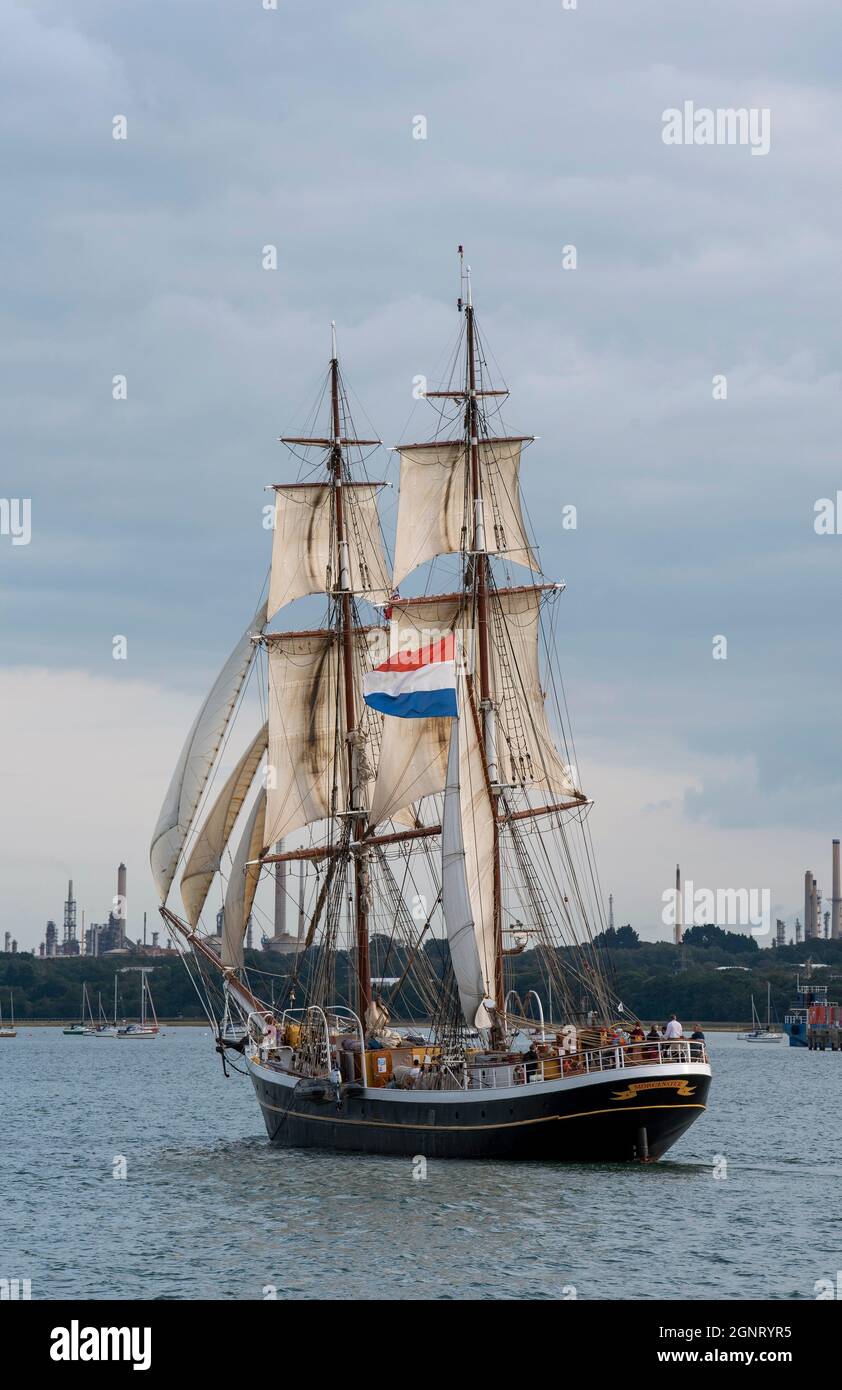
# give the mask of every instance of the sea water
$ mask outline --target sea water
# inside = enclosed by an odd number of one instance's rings
[[[733,1034],[712,1033],[708,1037],[714,1074],[708,1109],[661,1162],[646,1166],[413,1160],[285,1150],[269,1145],[250,1079],[224,1075],[208,1028],[167,1028],[151,1042],[64,1036],[59,1029],[21,1026],[17,1038],[0,1044],[0,1279],[31,1280],[31,1298],[434,1299],[813,1299],[821,1279],[836,1279],[842,1259],[842,1055],[739,1042]]]

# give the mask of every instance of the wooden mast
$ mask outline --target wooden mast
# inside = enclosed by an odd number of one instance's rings
[[[348,811],[359,809],[355,740],[357,721],[353,673],[353,646],[350,567],[344,515],[342,487],[342,444],[339,396],[339,370],[336,346],[335,327],[332,323],[331,394],[332,422],[331,465],[333,476],[338,567],[338,586],[348,767]],[[362,852],[354,854],[354,885],[357,976],[357,1010],[364,1028],[365,1015],[371,1002],[371,981],[367,913],[367,896]],[[358,844],[365,830],[365,817],[354,820],[351,839]]]
[[[494,747],[494,710],[491,686],[488,617],[488,595],[489,563],[486,542],[482,479],[479,451],[475,348],[475,331],[470,272],[467,266],[466,338],[471,494],[473,506],[472,552],[478,636],[480,710],[482,714],[484,752],[494,813],[493,898],[495,958],[494,997],[501,1024],[504,1006],[503,951],[501,901],[500,833],[497,817],[497,774]]]

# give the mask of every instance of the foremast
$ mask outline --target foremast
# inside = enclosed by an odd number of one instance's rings
[[[353,665],[353,618],[348,539],[346,535],[343,499],[343,459],[340,417],[339,374],[335,326],[331,324],[332,352],[330,366],[331,388],[331,412],[333,431],[330,466],[333,481],[336,530],[338,587],[334,594],[338,615],[339,634],[343,653],[343,691],[347,753],[348,812],[351,818],[351,837],[354,845],[360,846],[366,826],[365,814],[354,814],[361,811],[358,756],[359,735]],[[355,942],[358,1016],[364,1020],[371,1004],[371,974],[369,948],[367,879],[364,852],[359,849],[353,854]]]
[[[498,1019],[503,1020],[504,1004],[501,849],[498,816],[499,788],[495,748],[494,707],[491,685],[488,604],[490,561],[486,546],[483,492],[479,445],[479,416],[476,380],[476,344],[470,267],[466,267],[467,301],[465,306],[468,406],[466,414],[469,437],[471,492],[473,507],[473,564],[466,569],[466,583],[473,577],[478,635],[479,693],[486,772],[494,817],[493,886],[495,961],[494,998]]]
[[[353,955],[357,1011],[365,1025],[372,1001],[369,954],[370,874],[375,868],[391,893],[397,892],[381,847],[406,849],[442,832],[429,818],[432,799],[452,786],[440,720],[373,719],[357,688],[358,667],[372,667],[371,635],[383,630],[361,627],[356,598],[365,597],[391,617],[390,645],[418,651],[436,630],[456,632],[471,660],[463,674],[456,794],[460,796],[469,909],[461,919],[470,948],[451,960],[467,1029],[492,1027],[491,1042],[502,1044],[506,1035],[504,912],[512,914],[509,932],[521,927],[511,903],[522,902],[535,925],[530,933],[550,948],[556,927],[572,929],[571,913],[582,896],[573,883],[573,906],[545,867],[551,900],[544,899],[520,827],[541,816],[564,835],[560,814],[588,805],[548,726],[538,660],[540,614],[547,592],[561,587],[536,576],[529,584],[500,583],[492,563],[494,557],[541,573],[520,512],[520,451],[528,436],[494,438],[480,399],[509,393],[485,388],[483,352],[475,318],[469,272],[463,269],[466,286],[464,359],[449,390],[427,392],[457,402],[458,438],[444,436],[425,444],[401,445],[401,486],[394,566],[386,570],[375,500],[380,484],[352,479],[347,449],[381,442],[353,438],[334,337],[328,373],[330,425],[325,438],[283,437],[283,444],[322,450],[321,480],[277,484],[269,600],[258,617],[269,666],[269,719],[229,778],[199,834],[181,887],[193,931],[211,880],[267,745],[267,779],[253,807],[227,889],[222,966],[242,971],[242,941],[261,867],[282,860],[326,860],[328,868],[315,902],[303,948],[312,945],[324,913],[324,962],[335,956],[342,896],[351,875]],[[400,599],[403,578],[430,560],[448,554],[462,558],[460,591]],[[305,631],[267,631],[268,622],[289,602],[319,592],[328,598],[327,627]],[[237,648],[210,698],[207,720],[229,719],[246,671]],[[271,853],[271,846],[301,828],[328,822],[327,843]],[[207,776],[205,749],[210,741],[203,724],[191,734],[186,787]],[[444,1036],[463,1029],[452,1010],[453,992],[437,987],[434,1026]],[[335,978],[320,963],[316,999],[334,998]],[[182,795],[178,837],[189,828]],[[364,789],[376,761],[373,794]],[[411,947],[417,963],[421,937]],[[444,911],[451,948],[456,944]],[[414,829],[397,830],[396,818]]]

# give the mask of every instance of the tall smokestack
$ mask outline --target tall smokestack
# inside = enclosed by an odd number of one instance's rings
[[[305,917],[305,897],[306,885],[305,881],[306,869],[306,863],[301,860],[299,868],[299,893],[298,916],[298,930],[297,934],[299,943],[303,942],[306,936]]]
[[[126,904],[127,902],[127,873],[125,864],[121,862],[118,866],[117,875],[117,896],[119,901],[118,914],[125,925],[127,918]]]
[[[676,864],[675,908],[674,939],[674,944],[678,945],[682,944],[683,936],[682,924],[683,920],[682,908],[681,879],[680,865]]]
[[[806,870],[805,875],[804,924],[804,939],[807,940],[812,936],[812,890],[813,878],[811,870]]]
[[[831,910],[831,939],[836,940],[842,939],[842,883],[840,879],[840,839],[834,839],[832,843],[832,887]]]
[[[287,861],[275,863],[274,916],[274,935],[276,939],[286,933],[286,894],[288,867]],[[279,854],[284,852],[284,840],[279,840],[275,846],[275,852]]]
[[[811,938],[817,938],[820,934],[820,928],[818,910],[818,898],[817,881],[814,876],[812,881],[811,898]]]

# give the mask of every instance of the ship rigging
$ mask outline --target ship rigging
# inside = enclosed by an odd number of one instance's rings
[[[711,1074],[703,1043],[630,1045],[615,1033],[620,1007],[593,939],[604,923],[588,817],[591,804],[580,786],[553,638],[563,584],[543,574],[520,494],[520,467],[531,436],[507,434],[499,419],[507,388],[491,382],[461,249],[460,329],[449,381],[426,395],[439,415],[433,439],[399,446],[400,484],[394,556],[389,561],[377,505],[383,484],[368,478],[367,456],[381,441],[356,434],[332,329],[325,430],[281,439],[302,466],[296,482],[276,484],[269,592],[229,658],[191,729],[153,836],[151,859],[163,909],[215,1023],[214,975],[222,978],[226,1011],[238,1006],[248,1030],[241,1046],[271,1138],[280,1143],[447,1156],[646,1158],[659,1156],[703,1109]],[[316,885],[293,970],[267,1002],[265,981],[245,966],[244,937],[261,878],[293,862],[314,869]],[[404,704],[411,717],[396,717],[366,695],[374,676],[413,676],[410,685],[432,689],[446,667],[454,688],[454,714],[424,714],[424,701]],[[511,958],[530,946],[537,954],[556,1017],[543,1020],[528,1054],[518,1044],[530,1022],[512,989]],[[247,680],[257,670],[266,716],[218,792],[214,780]],[[238,840],[227,873],[219,956],[201,929],[202,912],[235,833]],[[319,593],[325,606],[321,627],[273,628],[291,604]],[[392,1011],[409,986],[425,1017],[410,1033],[395,1026]],[[185,916],[166,905],[178,869]],[[372,985],[372,940],[386,941],[386,950]],[[396,961],[396,984],[382,982]],[[424,588],[404,598],[401,586]]]

